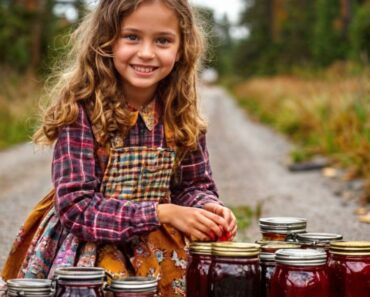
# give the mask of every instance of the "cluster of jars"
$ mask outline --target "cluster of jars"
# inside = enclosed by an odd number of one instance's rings
[[[44,279],[16,279],[8,280],[6,294],[4,291],[4,296],[13,297],[21,296],[28,297],[117,297],[152,297],[156,296],[157,288],[157,279],[148,277],[130,277],[122,279],[113,279],[108,286],[106,283],[106,274],[104,269],[96,267],[66,267],[55,270],[55,281]]]
[[[370,297],[370,241],[343,241],[341,235],[324,233],[306,233],[306,219],[296,218],[276,217],[278,218],[260,218],[260,226],[263,238],[255,243],[220,242],[214,243],[196,242],[191,244],[189,250],[189,260],[186,278],[188,296],[195,297],[235,297],[239,296],[248,297]]]

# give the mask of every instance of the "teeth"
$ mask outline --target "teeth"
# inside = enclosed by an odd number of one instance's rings
[[[135,71],[146,73],[148,73],[154,71],[154,67],[150,67],[136,66],[134,65],[133,67]]]

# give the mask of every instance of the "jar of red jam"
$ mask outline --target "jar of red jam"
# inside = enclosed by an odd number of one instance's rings
[[[212,245],[212,252],[213,258],[209,273],[209,297],[235,297],[239,296],[248,297],[260,297],[260,278],[259,255],[260,246],[252,243],[230,242],[217,242]]]
[[[275,271],[271,280],[270,297],[329,297],[329,281],[326,266],[326,260],[327,256],[325,251],[321,250],[307,249],[283,249],[277,251],[275,255],[276,267]]]
[[[370,241],[339,241],[330,243],[328,266],[329,272],[331,297],[370,297]]]
[[[295,244],[283,242],[276,242],[268,244],[261,247],[260,259],[261,277],[261,297],[270,297],[269,291],[271,279],[274,272],[276,264],[275,259],[275,252],[280,249],[290,249],[294,248],[296,249],[300,247],[298,244]]]
[[[187,296],[198,297],[208,297],[208,279],[209,271],[212,261],[212,243],[208,242],[192,242],[189,247],[189,256],[187,269],[186,274],[186,288]]]
[[[328,252],[330,246],[330,242],[335,241],[342,240],[343,236],[339,234],[329,233],[300,233],[302,234],[297,234],[297,241],[301,244],[302,248],[323,249]]]
[[[287,217],[269,217],[267,218],[260,218],[259,223],[260,228],[263,238],[261,239],[268,241],[295,241],[297,234],[306,232],[307,221],[305,218]]]
[[[50,297],[53,295],[52,284],[52,280],[42,279],[11,279],[7,281],[7,296],[19,296],[32,297],[30,296],[37,297]]]
[[[104,269],[97,267],[65,267],[56,269],[55,273],[56,285],[56,292],[55,297],[72,297],[77,296],[100,297],[104,297],[103,286],[105,277],[105,273]]]
[[[157,279],[152,277],[129,277],[121,279],[113,279],[111,285],[106,289],[113,293],[113,297],[152,297],[156,296],[157,289],[158,283]]]

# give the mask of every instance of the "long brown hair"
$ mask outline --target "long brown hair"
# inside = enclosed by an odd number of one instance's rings
[[[113,65],[112,54],[112,48],[120,33],[121,20],[134,11],[142,2],[151,0],[101,0],[96,9],[88,15],[70,37],[71,50],[64,62],[64,68],[58,72],[57,79],[49,95],[53,100],[44,113],[41,127],[36,132],[33,138],[36,143],[43,144],[52,144],[58,136],[60,128],[77,120],[79,108],[78,103],[82,103],[86,108],[98,142],[102,144],[106,143],[112,134],[118,131],[125,133],[129,128],[129,117],[122,101],[122,94],[119,76]],[[160,82],[157,90],[164,109],[164,120],[173,133],[174,140],[178,148],[183,151],[196,148],[197,141],[199,134],[205,131],[206,125],[199,113],[197,99],[197,77],[201,59],[204,51],[204,40],[201,28],[196,20],[188,0],[158,0],[163,2],[175,11],[178,17],[181,32],[180,53],[180,58],[169,75]]]

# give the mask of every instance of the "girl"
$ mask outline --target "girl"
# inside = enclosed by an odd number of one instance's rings
[[[95,11],[85,19],[72,36],[71,66],[60,77],[53,94],[54,102],[46,111],[42,126],[33,136],[36,143],[55,143],[52,167],[52,178],[55,188],[35,209],[20,232],[3,271],[3,278],[21,277],[40,278],[52,277],[55,268],[62,266],[101,266],[117,278],[131,275],[158,276],[160,296],[184,296],[184,272],[186,267],[185,236],[193,240],[214,240],[228,233],[231,239],[235,236],[237,227],[234,214],[219,201],[211,173],[205,139],[205,125],[198,112],[196,86],[198,64],[203,48],[203,40],[187,0],[101,0]]]

